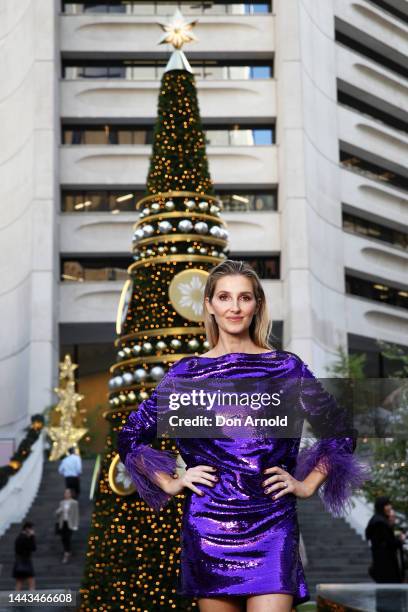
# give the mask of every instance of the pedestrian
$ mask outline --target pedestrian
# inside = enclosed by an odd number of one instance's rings
[[[36,550],[36,542],[33,522],[26,521],[23,525],[22,529],[15,541],[15,560],[12,575],[16,579],[15,588],[16,591],[21,591],[24,585],[24,581],[27,580],[28,584],[28,588],[30,591],[35,590],[35,575],[31,557],[31,553]]]
[[[371,545],[372,559],[372,564],[369,569],[369,574],[374,581],[378,583],[402,583],[404,579],[404,570],[401,562],[403,543],[406,536],[402,533],[396,536],[394,530],[395,516],[391,502],[388,497],[382,496],[375,499],[375,512],[368,524],[365,531],[366,539],[370,541]]]
[[[61,537],[64,553],[62,560],[62,563],[67,563],[71,556],[71,544],[72,532],[78,530],[79,524],[79,505],[76,499],[72,497],[71,489],[67,488],[64,493],[64,497],[60,502],[59,506],[56,511],[56,513],[58,520],[59,532]]]
[[[82,462],[79,454],[75,454],[75,448],[71,447],[68,452],[70,453],[61,461],[58,471],[61,475],[65,477],[65,484],[66,488],[72,489],[74,493],[74,497],[78,499],[80,492],[80,476],[82,472]]]

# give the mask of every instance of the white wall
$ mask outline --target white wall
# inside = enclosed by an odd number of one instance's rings
[[[56,183],[58,179],[56,148],[56,72],[58,65],[55,55],[55,33],[56,5],[53,0],[3,0],[0,6],[0,120],[2,127],[2,143],[0,151],[0,181],[1,197],[0,238],[3,256],[0,261],[0,384],[2,400],[0,415],[0,438],[21,437],[21,428],[29,422],[28,414],[42,411],[51,401],[52,375],[57,360],[55,299],[57,259],[55,242],[56,230]]]
[[[332,0],[275,0],[276,52],[275,76],[277,81],[278,113],[278,126],[277,141],[280,184],[279,198],[282,217],[282,279],[284,290],[284,346],[302,356],[318,375],[324,375],[324,366],[330,362],[339,343],[345,343],[346,333],[344,310],[343,251],[340,196],[340,172],[338,162],[336,83],[336,58],[334,40],[334,12]]]

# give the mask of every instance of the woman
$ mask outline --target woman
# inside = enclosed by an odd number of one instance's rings
[[[22,530],[15,540],[15,561],[12,574],[16,581],[15,590],[19,591],[23,589],[24,581],[27,580],[29,590],[35,590],[35,576],[31,557],[31,553],[36,550],[36,543],[34,527],[32,522],[26,521],[23,526]]]
[[[403,554],[403,543],[405,539],[404,533],[396,536],[394,532],[395,516],[390,499],[387,497],[383,496],[377,498],[374,505],[375,513],[370,520],[365,531],[366,539],[370,541],[372,554],[372,565],[368,572],[375,582],[380,583],[402,583],[404,579]]]
[[[62,563],[67,563],[71,556],[71,544],[72,532],[78,530],[79,522],[79,509],[77,500],[73,499],[71,489],[67,488],[64,492],[64,497],[56,511],[64,553],[62,560]]]
[[[352,490],[363,482],[365,475],[363,468],[352,455],[356,442],[355,438],[346,437],[316,442],[312,448],[301,451],[297,461],[300,439],[271,438],[264,440],[247,438],[233,439],[190,438],[177,439],[177,444],[186,466],[184,475],[176,474],[176,458],[169,452],[154,449],[149,445],[157,434],[157,391],[166,382],[189,378],[197,382],[214,377],[229,380],[250,377],[314,377],[298,356],[287,351],[273,350],[267,341],[271,328],[264,291],[256,273],[244,262],[226,260],[211,270],[204,291],[204,320],[210,351],[200,356],[186,356],[173,365],[149,398],[130,414],[118,437],[118,448],[121,459],[129,472],[141,497],[157,512],[174,495],[185,493],[181,539],[181,578],[179,595],[197,597],[201,612],[238,612],[245,605],[248,612],[289,612],[292,607],[310,599],[299,554],[299,533],[296,511],[296,497],[308,498],[323,484],[323,500],[334,513],[342,510]],[[306,391],[301,403],[309,422],[313,423],[313,399]],[[325,393],[326,409],[336,411],[337,407],[332,397]]]

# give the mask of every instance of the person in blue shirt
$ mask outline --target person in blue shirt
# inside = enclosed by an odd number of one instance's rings
[[[70,453],[61,461],[58,471],[61,475],[65,477],[65,486],[73,491],[73,496],[78,499],[80,492],[80,476],[82,472],[82,462],[80,456],[75,453],[75,448],[71,447],[68,452]]]

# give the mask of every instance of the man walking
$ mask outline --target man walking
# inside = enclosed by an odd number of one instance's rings
[[[58,471],[61,475],[65,477],[65,486],[73,491],[74,498],[78,499],[80,492],[80,476],[82,472],[82,462],[80,456],[74,452],[76,448],[72,447],[69,449],[69,453],[61,462]]]

